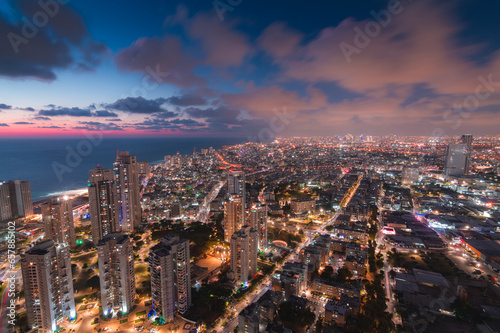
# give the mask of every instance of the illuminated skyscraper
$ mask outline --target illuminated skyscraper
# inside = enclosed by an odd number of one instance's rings
[[[231,253],[230,262],[231,272],[233,276],[233,280],[237,282],[237,283],[246,284],[248,280],[252,278],[257,272],[258,237],[257,231],[249,226],[244,226],[237,232],[232,235],[230,242],[230,249]]]
[[[227,195],[232,196],[236,195],[241,196],[243,205],[241,207],[243,215],[246,208],[246,177],[244,172],[240,171],[229,171],[227,177]],[[239,229],[233,230],[235,231]]]
[[[70,252],[67,244],[57,244],[52,240],[46,240],[35,245],[22,256],[21,263],[28,323],[33,328],[44,333],[54,332],[62,328],[61,325],[65,318],[72,319],[76,317],[70,257]]]
[[[159,317],[161,321],[168,322],[174,319],[176,312],[185,313],[191,305],[191,287],[190,260],[189,241],[180,239],[175,235],[170,235],[162,238],[160,242],[149,250],[149,263],[151,279],[151,287],[152,305],[155,316]]]
[[[454,177],[458,177],[462,176],[466,174],[467,158],[467,144],[450,144],[447,148],[446,154],[445,165],[445,178]]]
[[[243,208],[243,197],[240,195],[231,195],[225,203],[224,208],[224,240],[229,243],[231,236],[238,230],[242,228],[245,223],[245,216]]]
[[[254,207],[250,210],[249,215],[249,219],[248,224],[254,229],[258,232],[258,248],[261,250],[265,250],[267,247],[267,206],[261,206],[259,207]]]
[[[33,215],[33,205],[30,184],[28,181],[16,180],[12,180],[8,182],[9,189],[9,193],[11,205],[11,209],[13,218],[28,217]]]
[[[113,164],[117,189],[118,197],[119,224],[123,232],[131,233],[135,229],[139,227],[141,223],[140,189],[138,177],[138,172],[136,158],[135,156],[130,156],[128,151],[123,151],[118,153],[117,151],[116,162]]]
[[[74,248],[76,246],[75,239],[75,235],[72,205],[71,200],[60,198],[54,198],[49,202],[42,205],[41,209],[45,235],[45,239],[51,239],[58,243],[63,243],[68,244],[70,248]]]
[[[10,198],[10,193],[8,183],[0,181],[0,222],[6,221],[12,219],[12,210]]]
[[[89,172],[89,182],[88,186],[89,200],[89,207],[91,218],[91,231],[94,244],[97,244],[102,238],[108,234],[119,230],[118,215],[117,190],[113,172],[109,169],[105,169],[101,167],[97,167]]]
[[[128,236],[118,232],[114,232],[103,237],[97,245],[99,273],[101,296],[102,310],[102,314],[106,316],[119,312],[128,313],[134,304],[136,291],[135,282],[134,263],[133,246]]]

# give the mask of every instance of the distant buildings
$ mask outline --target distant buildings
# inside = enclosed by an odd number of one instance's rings
[[[149,256],[149,263],[151,278],[151,287],[152,305],[155,316],[160,318],[160,322],[168,322],[174,319],[176,312],[185,313],[191,305],[191,287],[189,240],[182,240],[177,236],[171,236],[166,236],[156,245],[150,249]]]
[[[230,258],[230,264],[233,280],[241,284],[246,284],[249,279],[257,273],[257,264],[258,240],[257,231],[249,226],[244,226],[237,232],[232,235],[230,242],[230,249],[231,253]]]
[[[116,185],[113,172],[111,170],[100,167],[97,167],[89,172],[88,195],[89,193],[89,207],[91,219],[91,231],[94,244],[97,244],[102,238],[108,234],[119,230],[118,217],[118,206]]]
[[[402,184],[405,185],[409,185],[417,183],[419,180],[419,169],[416,167],[404,167],[402,173]]]
[[[445,165],[444,169],[445,173],[445,178],[447,179],[451,177],[459,177],[464,175],[467,173],[467,169],[469,162],[468,158],[469,155],[467,151],[467,144],[450,144],[447,148],[445,160]]]
[[[0,222],[18,218],[33,216],[33,205],[30,184],[28,181],[16,180],[12,180],[8,182],[0,182]]]
[[[45,239],[51,239],[59,243],[69,244],[70,248],[75,248],[76,244],[73,216],[72,201],[62,198],[54,198],[49,202],[43,204],[41,208],[45,235]]]
[[[263,206],[259,207],[255,207],[250,210],[249,215],[249,219],[248,223],[253,229],[257,230],[258,234],[258,246],[260,250],[265,250],[267,247],[267,206]]]
[[[98,260],[102,310],[102,315],[107,316],[117,312],[128,313],[132,308],[134,304],[136,289],[135,285],[134,262],[133,249],[132,244],[128,236],[118,232],[114,232],[106,235],[97,243]]]
[[[26,311],[27,311],[28,323],[32,328],[44,333],[53,332],[61,329],[61,324],[64,319],[74,319],[76,316],[69,247],[65,244],[57,244],[52,240],[46,240],[35,245],[22,256],[21,265],[24,287]]]
[[[114,169],[118,198],[119,224],[123,232],[129,233],[140,226],[141,222],[140,189],[138,177],[137,161],[135,156],[130,156],[128,151],[123,151],[121,152],[117,152],[116,161],[113,165]]]
[[[225,203],[224,208],[225,209],[224,216],[224,239],[226,242],[230,242],[231,236],[242,227],[245,223],[244,200],[241,195],[231,195]]]

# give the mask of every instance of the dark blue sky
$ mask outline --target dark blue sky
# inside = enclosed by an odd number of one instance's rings
[[[0,10],[0,136],[71,135],[85,131],[105,131],[112,135],[228,136],[243,135],[257,137],[265,132],[277,136],[302,135],[384,134],[417,135],[498,134],[500,95],[500,41],[499,3],[495,1],[428,1],[424,0],[384,1],[274,1],[226,0],[160,1],[74,0],[65,5],[58,4],[57,13],[48,13],[36,0],[2,1]],[[27,35],[25,25],[38,23],[39,27],[34,35]],[[43,0],[46,4],[59,2]]]

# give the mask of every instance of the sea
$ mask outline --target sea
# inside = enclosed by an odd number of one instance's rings
[[[146,138],[121,138],[101,136],[95,134],[76,138],[56,138],[0,139],[0,181],[19,179],[30,182],[33,201],[38,201],[46,198],[73,192],[84,191],[87,184],[89,171],[96,166],[112,169],[112,165],[116,158],[117,150],[127,151],[136,156],[138,161],[147,161],[151,164],[158,164],[163,160],[165,155],[172,155],[179,152],[183,155],[192,154],[195,147],[198,153],[203,148],[211,147],[218,149],[225,145],[232,145],[244,143],[248,139],[240,138]]]

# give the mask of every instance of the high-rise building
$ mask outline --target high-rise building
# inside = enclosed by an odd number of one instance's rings
[[[257,231],[249,226],[245,226],[233,234],[230,241],[230,252],[231,250],[230,261],[231,273],[235,282],[245,285],[249,279],[251,279],[257,272],[258,237],[257,235]]]
[[[73,215],[72,201],[65,198],[54,198],[49,202],[42,205],[41,209],[45,235],[45,239],[51,239],[58,243],[63,243],[68,244],[70,248],[74,248],[76,244]]]
[[[135,229],[139,227],[141,223],[140,189],[138,177],[137,163],[135,156],[130,156],[128,151],[119,152],[117,151],[116,162],[113,164],[117,189],[118,197],[119,224],[123,232],[131,233]]]
[[[139,161],[141,162],[137,162],[137,172],[139,176],[140,177],[144,178],[148,178],[149,176],[150,170],[150,166],[149,162],[143,161]]]
[[[265,250],[267,247],[267,206],[262,206],[258,207],[254,207],[250,210],[249,215],[249,219],[248,223],[253,229],[257,230],[258,234],[258,248],[261,250]]]
[[[447,148],[445,162],[445,178],[454,177],[458,177],[462,176],[466,174],[467,158],[467,144],[449,144]]]
[[[29,216],[33,215],[33,205],[30,184],[28,181],[16,180],[12,180],[8,182],[9,188],[9,193],[11,205],[12,214],[13,218],[29,217]]]
[[[113,172],[111,170],[100,167],[97,167],[89,172],[89,182],[88,186],[89,202],[89,206],[91,221],[91,231],[94,244],[97,244],[102,238],[108,234],[119,230],[118,217],[118,206],[116,185]]]
[[[224,205],[224,241],[229,242],[232,235],[242,227],[245,223],[245,216],[243,208],[243,197],[240,195],[231,195]]]
[[[473,136],[474,135],[468,134],[463,134],[461,138],[461,143],[466,145],[467,153],[466,159],[465,174],[468,175],[470,174],[470,167],[472,150]]]
[[[13,218],[12,213],[12,208],[10,198],[10,193],[8,183],[0,181],[0,222],[3,222],[9,220]]]
[[[63,243],[57,244],[52,240],[47,240],[36,244],[22,256],[21,263],[28,323],[33,328],[44,333],[54,332],[62,328],[61,326],[65,318],[74,319],[76,316],[69,247]]]
[[[106,235],[97,243],[99,274],[101,295],[102,311],[102,315],[107,316],[112,315],[117,312],[128,313],[133,306],[136,292],[135,281],[133,246],[128,236],[118,232],[114,232]]]
[[[241,196],[242,200],[241,213],[244,216],[246,209],[246,177],[244,171],[229,171],[227,175],[227,193],[228,197],[236,195]],[[240,229],[236,229],[235,231]]]
[[[245,188],[245,183],[246,179],[245,174],[243,171],[229,171],[227,175],[227,194],[230,195],[240,195],[245,198],[246,186]]]
[[[176,312],[185,313],[191,305],[191,289],[190,260],[189,241],[180,239],[175,235],[170,235],[162,238],[160,242],[149,250],[149,262],[151,282],[152,307],[155,315],[160,322],[168,322],[174,319]]]

